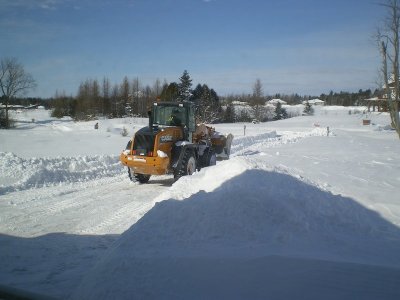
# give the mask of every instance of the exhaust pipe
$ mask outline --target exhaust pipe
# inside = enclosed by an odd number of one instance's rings
[[[151,131],[153,131],[153,127],[152,114],[151,110],[149,110],[148,113],[149,123],[149,127]]]

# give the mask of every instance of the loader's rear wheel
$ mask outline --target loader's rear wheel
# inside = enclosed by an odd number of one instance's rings
[[[214,149],[208,149],[208,152],[204,151],[206,152],[199,158],[199,163],[197,164],[197,168],[200,172],[201,168],[202,168],[216,165],[217,157]]]
[[[134,182],[147,183],[149,180],[151,175],[141,174],[134,173],[131,169],[131,168],[128,167],[128,173],[130,180]]]
[[[174,172],[174,179],[175,181],[179,179],[181,177],[187,175],[192,175],[196,170],[196,160],[193,151],[186,151],[182,159],[182,161],[180,169],[176,169]]]

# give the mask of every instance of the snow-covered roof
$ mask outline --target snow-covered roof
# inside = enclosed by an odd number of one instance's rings
[[[238,105],[245,106],[249,104],[247,102],[237,101],[232,101],[232,104],[234,105]]]
[[[38,105],[31,105],[27,106],[19,105],[8,105],[8,109],[12,110],[21,109],[31,109],[38,108]],[[0,103],[0,108],[5,108],[6,106],[4,104]]]
[[[287,104],[287,102],[283,100],[279,99],[273,99],[266,102],[270,104],[275,104],[279,103],[283,104]]]
[[[302,104],[306,104],[308,102],[310,104],[315,104],[313,105],[322,104],[326,103],[322,100],[318,99],[313,99],[309,100],[306,100],[302,102]]]
[[[25,109],[26,107],[22,105],[8,105],[8,109]],[[0,104],[1,109],[2,108],[5,108],[6,106],[7,105]]]

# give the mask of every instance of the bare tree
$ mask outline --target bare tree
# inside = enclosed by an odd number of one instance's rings
[[[109,79],[105,77],[103,77],[102,88],[102,100],[101,111],[103,116],[104,116],[110,113],[110,95],[111,85]]]
[[[123,106],[123,115],[125,115],[128,113],[132,113],[132,110],[131,103],[129,103],[130,97],[131,92],[130,88],[130,84],[127,76],[126,75],[123,79],[123,81],[120,86],[119,94],[120,96],[120,101]]]
[[[257,79],[253,87],[253,97],[262,98],[263,96],[263,89],[262,84],[260,80],[261,79]]]
[[[131,102],[132,114],[135,115],[139,115],[142,110],[143,112],[143,94],[141,90],[142,88],[141,84],[138,77],[137,77],[132,81],[131,88],[131,96],[130,94]]]
[[[111,115],[116,118],[117,117],[121,117],[122,115],[121,111],[121,107],[119,99],[120,88],[118,84],[114,84],[114,86],[112,87],[110,99],[111,109],[112,114]]]
[[[162,91],[162,85],[160,79],[157,78],[153,85],[153,90],[155,95],[154,99],[155,98],[159,97]]]
[[[385,92],[387,98],[392,124],[400,138],[399,104],[399,94],[400,90],[399,73],[399,62],[400,46],[399,41],[400,19],[400,9],[398,0],[388,0],[386,3],[381,5],[387,9],[387,17],[385,18],[385,22],[382,28],[378,30],[378,38],[379,46],[382,57],[382,71],[384,80]]]
[[[5,118],[4,127],[9,128],[10,126],[8,110],[9,110],[9,102],[12,98],[25,93],[29,90],[36,87],[36,83],[32,76],[29,73],[25,72],[24,67],[18,62],[16,58],[3,58],[0,63],[0,88],[2,96],[5,101]]]
[[[265,101],[263,94],[263,91],[262,84],[260,80],[261,79],[257,79],[253,87],[253,94],[250,100],[250,104],[252,108],[255,119],[260,120],[262,116],[264,107]]]

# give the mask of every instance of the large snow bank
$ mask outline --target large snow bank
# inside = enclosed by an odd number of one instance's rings
[[[140,220],[123,234],[112,250],[92,271],[75,294],[76,299],[90,299],[171,298],[175,299],[272,298],[287,296],[291,298],[301,293],[303,299],[321,297],[349,299],[359,296],[365,299],[376,297],[378,293],[388,298],[400,295],[400,289],[397,285],[400,271],[388,267],[399,267],[400,239],[400,230],[382,218],[375,212],[367,209],[351,199],[324,191],[312,184],[275,170],[257,169],[248,162],[233,158],[229,171],[225,162],[179,181],[158,198],[172,197],[158,203]],[[386,277],[385,292],[368,289],[369,284],[378,280],[383,273]],[[352,289],[343,291],[341,284],[355,284]],[[283,285],[287,277],[290,293]],[[182,184],[188,187],[187,193],[182,193]]]

